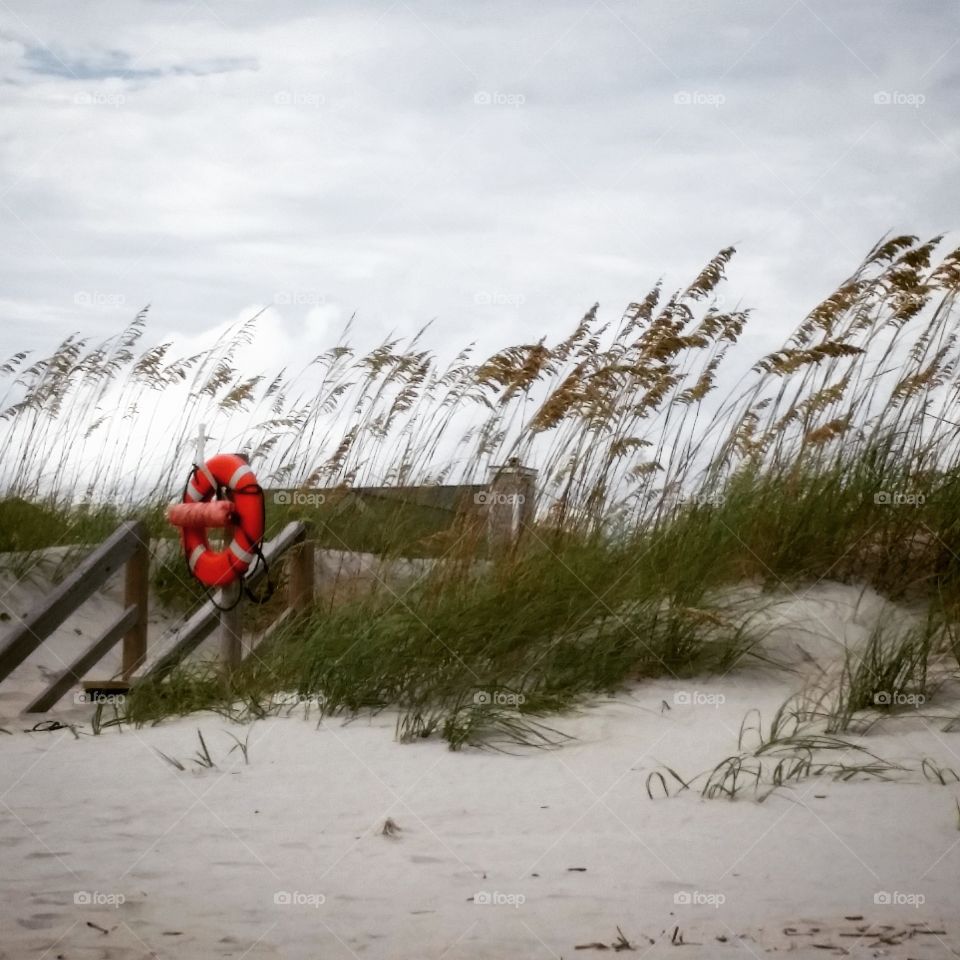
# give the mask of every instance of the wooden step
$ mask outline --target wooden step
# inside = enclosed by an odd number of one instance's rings
[[[126,680],[85,680],[82,684],[85,696],[85,701],[93,703],[114,703],[122,700],[131,689],[131,682]]]

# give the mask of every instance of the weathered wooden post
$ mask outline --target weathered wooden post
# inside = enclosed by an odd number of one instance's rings
[[[228,673],[241,665],[243,656],[242,647],[243,625],[243,601],[242,597],[230,610],[225,610],[220,613],[220,634],[221,660],[224,671]],[[220,602],[222,603],[226,591],[220,590]],[[238,583],[238,590],[242,588]]]
[[[288,572],[288,606],[298,614],[312,606],[314,596],[315,556],[314,540],[306,539],[293,548],[290,554]]]
[[[478,496],[485,505],[488,519],[488,536],[492,544],[508,544],[516,541],[524,527],[532,523],[536,509],[536,481],[539,472],[535,469],[522,466],[517,458],[511,458],[505,465],[491,467],[487,490]]]
[[[137,621],[123,637],[122,664],[122,676],[125,681],[129,681],[134,673],[145,662],[147,647],[149,588],[149,543],[145,540],[140,540],[133,554],[126,562],[124,608],[137,607]]]

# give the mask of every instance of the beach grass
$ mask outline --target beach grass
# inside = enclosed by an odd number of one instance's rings
[[[128,706],[135,723],[206,708],[248,716],[279,709],[291,694],[327,713],[399,707],[401,739],[439,734],[453,744],[551,738],[542,718],[643,677],[725,672],[738,667],[763,637],[723,600],[723,588],[751,581],[768,588],[830,580],[871,585],[886,596],[922,607],[939,638],[952,636],[960,594],[960,497],[958,396],[960,251],[943,250],[942,240],[899,236],[882,240],[842,284],[800,321],[783,346],[744,365],[742,334],[753,320],[748,308],[722,309],[719,293],[733,249],[722,250],[687,287],[667,295],[658,284],[611,322],[594,306],[557,341],[516,344],[479,359],[470,345],[446,363],[425,347],[426,331],[358,353],[349,346],[350,331],[296,374],[250,371],[236,360],[255,335],[256,318],[227,332],[202,353],[175,358],[172,343],[144,346],[146,311],[118,336],[97,345],[73,336],[42,360],[18,354],[0,368],[8,383],[0,408],[0,517],[4,518],[0,544],[27,563],[31,552],[64,542],[94,542],[125,516],[147,518],[154,536],[171,538],[162,520],[162,504],[180,491],[199,423],[248,456],[265,488],[325,492],[323,507],[270,506],[270,530],[293,517],[310,520],[322,547],[394,557],[429,557],[433,561],[413,582],[382,582],[347,600],[322,599],[228,677],[212,666],[189,664],[135,689]],[[490,548],[474,518],[387,498],[358,506],[351,488],[484,482],[492,467],[514,458],[537,469],[538,513],[513,545]],[[901,694],[925,689],[924,669],[936,648],[933,630],[877,638],[862,660],[848,663],[832,722],[841,730],[868,707],[880,681]],[[200,599],[175,555],[155,562],[155,585],[164,602],[185,607]],[[136,459],[143,450],[157,451],[155,462]]]

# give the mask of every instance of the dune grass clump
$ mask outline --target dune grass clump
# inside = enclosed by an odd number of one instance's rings
[[[659,583],[646,564],[636,564],[637,548],[632,542],[613,546],[600,539],[565,547],[561,556],[543,547],[498,562],[481,575],[447,580],[439,573],[402,592],[384,590],[364,600],[314,614],[283,631],[227,679],[213,666],[201,671],[188,667],[174,679],[142,685],[131,700],[131,717],[139,723],[170,712],[185,713],[207,706],[230,712],[239,702],[250,716],[270,711],[272,699],[294,692],[300,701],[320,703],[324,713],[348,713],[397,705],[404,709],[397,732],[407,740],[440,732],[453,746],[515,733],[535,717],[557,712],[592,694],[615,693],[627,680],[648,676],[724,671],[733,668],[755,641],[748,625],[719,611],[664,603]]]
[[[675,796],[685,791],[697,790],[703,798],[735,800],[748,795],[762,802],[778,789],[800,784],[811,778],[826,778],[838,781],[861,779],[895,780],[909,772],[904,765],[882,758],[859,743],[823,732],[812,717],[791,699],[777,710],[765,732],[759,711],[750,711],[741,724],[736,753],[722,759],[714,767],[686,780],[668,765],[651,772],[646,779],[646,791],[650,798]],[[924,772],[935,768],[925,764]]]
[[[610,323],[594,305],[564,337],[512,345],[479,359],[470,345],[445,364],[424,346],[426,331],[357,353],[345,337],[296,374],[250,371],[236,359],[255,337],[256,318],[228,332],[204,352],[175,358],[172,342],[143,347],[145,311],[120,335],[96,346],[72,336],[45,360],[18,354],[0,368],[10,384],[0,408],[0,486],[30,550],[51,536],[48,519],[109,503],[112,517],[158,515],[164,500],[178,494],[198,423],[206,423],[221,447],[245,452],[265,487],[328,492],[330,502],[310,516],[324,547],[434,560],[414,584],[381,583],[344,603],[325,600],[227,678],[202,666],[187,666],[135,690],[129,709],[137,721],[206,707],[262,713],[275,695],[296,691],[335,713],[398,706],[403,739],[439,733],[455,745],[536,731],[533,720],[640,677],[729,670],[758,638],[716,600],[719,588],[749,580],[768,586],[832,579],[871,584],[886,595],[929,606],[932,616],[951,624],[960,601],[960,485],[957,400],[959,251],[940,252],[941,240],[899,236],[881,241],[847,280],[806,316],[781,348],[761,357],[724,393],[740,363],[748,309],[721,309],[716,295],[734,251],[723,249],[686,288],[667,295],[659,284]],[[484,482],[491,468],[514,457],[538,470],[538,515],[513,546],[489,549],[475,515],[415,516],[401,500],[357,512],[351,488]],[[909,639],[890,637],[878,662],[848,666],[840,725],[865,708],[880,665],[895,671],[881,680],[900,692],[922,684],[929,649]],[[303,510],[271,505],[271,528]],[[176,569],[157,567],[173,598],[178,594]],[[128,482],[136,458],[138,483]]]

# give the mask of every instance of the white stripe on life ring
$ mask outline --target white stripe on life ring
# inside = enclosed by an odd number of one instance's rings
[[[229,548],[240,561],[247,565],[249,565],[253,560],[255,555],[252,553],[245,550],[234,540],[231,543]]]
[[[187,487],[187,495],[191,501],[200,501],[203,499],[203,495],[191,480]]]
[[[192,573],[195,569],[196,565],[200,558],[206,551],[207,548],[203,545],[199,544],[192,551],[188,559],[188,564]]]
[[[215,477],[206,464],[204,464],[200,469],[209,482],[212,490],[216,490],[218,486],[218,483]]]
[[[248,474],[252,476],[254,471],[246,464],[243,464],[238,467],[228,482],[228,487],[232,490],[236,490],[241,479]]]

